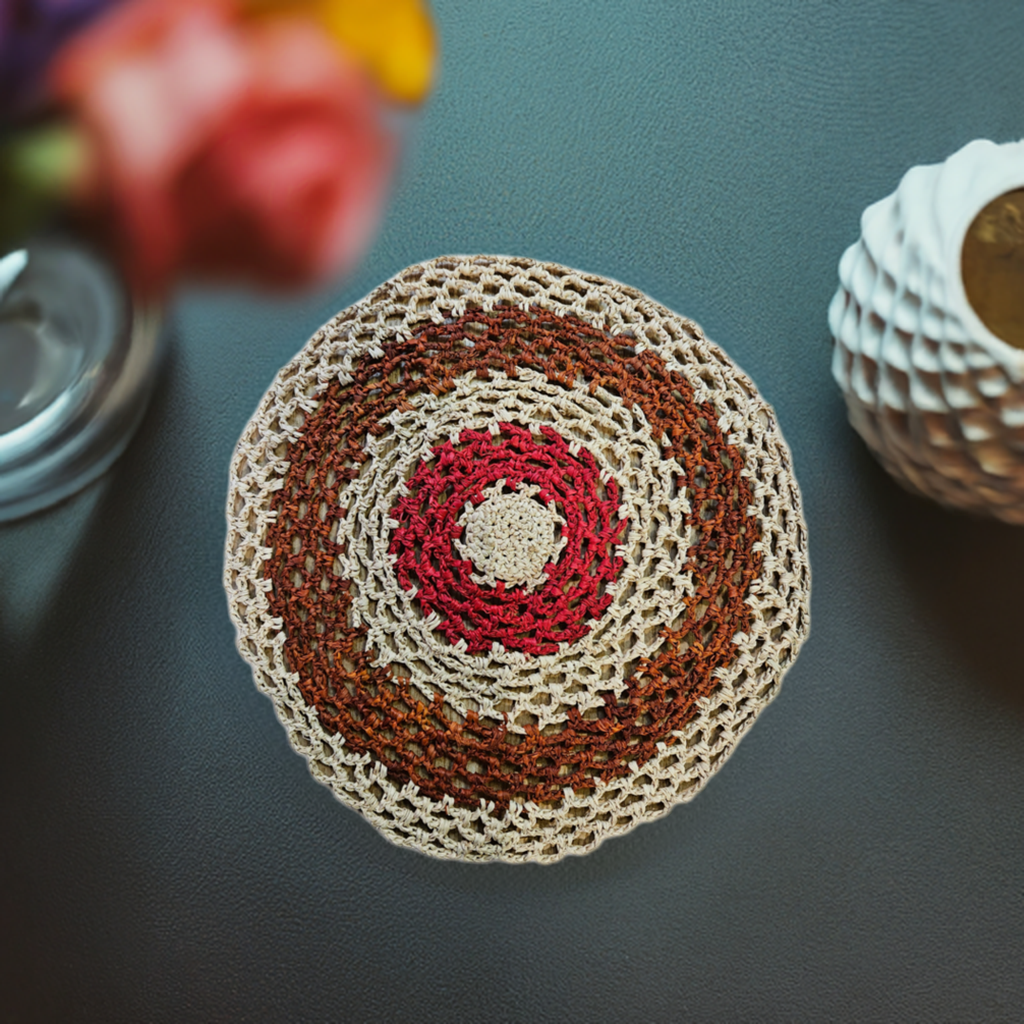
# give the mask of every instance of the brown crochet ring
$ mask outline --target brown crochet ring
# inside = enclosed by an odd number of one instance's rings
[[[772,411],[741,371],[691,323],[623,285],[558,266],[513,258],[453,256],[410,268],[326,324],[278,376],[244,433],[232,465],[225,581],[239,648],[314,774],[395,842],[446,858],[550,861],[584,852],[695,795],[776,693],[809,628],[809,571],[799,493]]]

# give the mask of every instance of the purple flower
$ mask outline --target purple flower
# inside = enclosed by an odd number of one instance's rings
[[[9,122],[30,114],[46,100],[45,77],[50,60],[68,37],[96,16],[120,0],[0,0],[0,122]]]

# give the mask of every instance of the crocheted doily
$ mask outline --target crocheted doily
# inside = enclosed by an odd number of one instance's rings
[[[630,287],[556,265],[515,258],[451,256],[409,268],[327,323],[277,376],[239,442],[231,467],[225,581],[240,650],[314,775],[394,841],[440,857],[549,861],[588,850],[696,795],[776,692],[809,629],[809,576],[806,529],[789,453],[769,407],[746,376],[698,328]]]

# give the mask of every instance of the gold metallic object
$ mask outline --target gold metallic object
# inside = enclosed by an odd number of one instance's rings
[[[961,267],[964,289],[971,306],[988,329],[999,338],[1016,347],[1024,349],[1024,189],[1018,189],[999,196],[984,207],[975,218],[965,236],[961,256]]]

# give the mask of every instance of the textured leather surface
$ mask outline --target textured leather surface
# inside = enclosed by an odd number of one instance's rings
[[[140,434],[105,481],[53,511],[0,530],[0,1020],[207,1021],[1015,1020],[1024,996],[1024,596],[1024,530],[949,514],[901,492],[872,461],[849,427],[830,375],[826,314],[842,249],[856,237],[861,208],[892,190],[907,166],[941,159],[977,135],[1005,141],[1024,135],[1024,6],[1017,0],[975,3],[807,2],[437,2],[445,58],[438,92],[410,133],[400,185],[375,251],[335,293],[289,302],[190,292],[176,309],[167,370]],[[777,700],[698,800],[586,857],[546,868],[446,865],[391,847],[310,778],[235,651],[220,581],[228,459],[236,438],[274,373],[325,318],[407,263],[443,253],[480,251],[551,259],[626,281],[700,323],[749,372],[776,407],[805,493],[814,574],[813,635]]]

